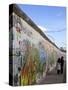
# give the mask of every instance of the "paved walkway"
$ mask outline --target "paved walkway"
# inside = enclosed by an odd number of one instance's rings
[[[57,75],[59,74],[57,74],[56,69],[54,69],[46,75],[46,77],[41,80],[38,84],[50,84],[61,83],[65,83],[66,81],[66,74],[65,69],[67,68],[64,68],[64,73],[62,74]]]

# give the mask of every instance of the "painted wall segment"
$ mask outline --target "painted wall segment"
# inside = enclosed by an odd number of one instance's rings
[[[58,54],[59,52],[61,56],[61,52],[54,46],[48,41],[41,36],[38,32],[25,21],[20,17],[14,13],[12,14],[13,20],[13,24],[11,28],[10,29],[10,44],[12,40],[13,42],[13,85],[30,85],[35,84],[41,80],[43,76],[45,76],[47,71],[50,70],[55,67],[57,58],[58,58]],[[11,49],[11,46],[10,47]]]

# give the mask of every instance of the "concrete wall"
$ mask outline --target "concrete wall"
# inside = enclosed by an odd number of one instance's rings
[[[65,55],[66,54],[62,52],[58,49],[52,44],[41,36],[40,33],[39,33],[25,21],[20,17],[14,13],[12,14],[13,18],[13,27],[10,28],[10,44],[11,42],[12,43],[11,41],[13,41],[13,83],[15,85],[28,85],[37,83],[40,80],[46,75],[47,70],[51,70],[55,67],[56,63],[56,61],[61,55]],[[16,82],[16,75],[18,76],[18,80]],[[21,82],[20,84],[20,79],[21,77]],[[10,49],[11,48],[11,44],[10,45]],[[19,77],[20,75],[20,78]]]

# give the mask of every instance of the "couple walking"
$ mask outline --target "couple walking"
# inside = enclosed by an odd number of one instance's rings
[[[58,58],[57,63],[57,74],[61,73],[62,74],[63,74],[63,70],[64,62],[64,57],[63,56],[60,58]]]

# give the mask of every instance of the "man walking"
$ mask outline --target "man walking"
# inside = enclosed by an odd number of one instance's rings
[[[63,74],[63,70],[64,62],[64,57],[62,55],[61,60],[61,74]]]

